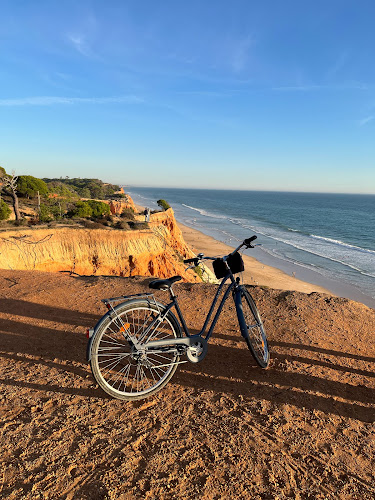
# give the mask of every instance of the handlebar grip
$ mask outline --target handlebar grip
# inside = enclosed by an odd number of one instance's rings
[[[244,240],[244,244],[247,246],[250,246],[252,241],[253,241],[258,238],[256,237],[258,236],[254,235],[253,236]]]
[[[189,264],[194,263],[196,267],[198,265],[199,259],[197,258],[189,258],[191,259],[186,259],[182,262],[184,262],[184,264]]]

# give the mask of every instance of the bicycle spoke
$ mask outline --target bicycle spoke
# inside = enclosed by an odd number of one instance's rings
[[[118,379],[121,378],[122,374],[126,371],[129,373],[131,368],[131,364],[129,362],[129,364],[125,366],[118,372],[117,371],[117,376],[112,384],[115,385]],[[109,382],[114,379],[112,375],[108,380],[108,382]],[[121,385],[121,380],[120,382],[120,387]]]
[[[249,349],[258,365],[265,369],[268,366],[269,362],[269,354],[267,340],[263,325],[254,302],[247,290],[242,289],[241,296],[241,307],[237,312],[242,331]]]
[[[166,315],[160,323],[154,319],[160,315],[158,310],[150,308],[148,302],[142,307],[124,304],[124,310],[115,309],[116,315],[113,319],[108,318],[107,325],[103,326],[101,337],[94,341],[92,353],[92,368],[99,385],[110,394],[121,399],[137,399],[143,395],[147,395],[159,389],[169,380],[176,368],[176,363],[179,357],[177,351],[163,352],[157,352],[137,351],[136,347],[130,343],[131,337],[146,346],[149,339],[166,341],[176,338],[176,329]],[[129,342],[125,339],[129,338]]]

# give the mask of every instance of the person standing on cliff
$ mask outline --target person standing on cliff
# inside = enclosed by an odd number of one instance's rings
[[[150,220],[150,209],[146,207],[144,212],[145,218],[145,222],[149,222]]]

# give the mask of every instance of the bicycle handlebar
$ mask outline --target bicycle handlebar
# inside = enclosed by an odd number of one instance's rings
[[[182,261],[186,264],[194,263],[196,267],[198,265],[199,259],[197,258],[189,258],[191,259],[186,259]]]
[[[253,248],[255,247],[251,244],[257,237],[258,236],[254,235],[249,238],[245,239],[234,251],[227,255],[223,257],[224,261],[230,255],[231,255],[237,252],[241,247],[245,246],[248,248]],[[193,264],[195,265],[191,267],[194,267],[198,266],[199,262],[202,260],[214,260],[218,257],[207,257],[202,254],[198,254],[198,256],[194,258],[186,259],[183,262],[186,264]]]

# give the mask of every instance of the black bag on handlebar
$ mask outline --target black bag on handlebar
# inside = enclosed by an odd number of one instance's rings
[[[242,258],[240,254],[237,252],[228,257],[227,261],[226,261],[232,273],[235,274],[244,271],[244,263]],[[220,279],[224,277],[228,274],[228,270],[225,263],[222,258],[217,258],[213,263],[213,267],[216,278]]]

